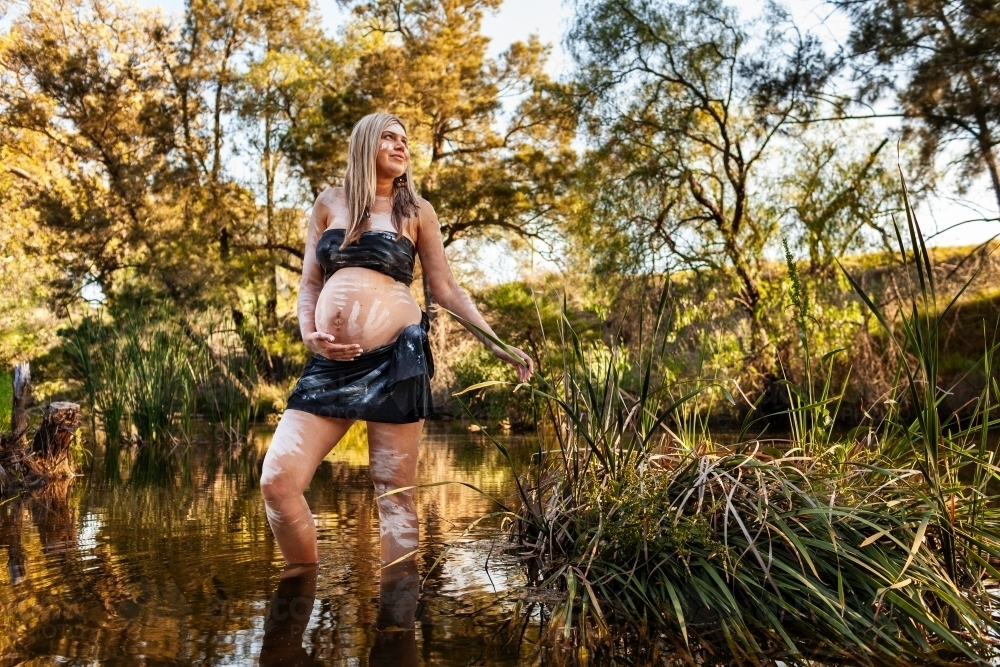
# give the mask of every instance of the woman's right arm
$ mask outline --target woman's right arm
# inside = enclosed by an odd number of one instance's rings
[[[299,287],[297,310],[302,339],[307,348],[313,352],[329,359],[344,360],[352,359],[361,352],[360,346],[352,344],[346,345],[335,343],[334,335],[316,331],[315,320],[316,305],[323,286],[323,270],[316,257],[316,246],[321,235],[328,225],[330,218],[330,209],[326,201],[332,191],[328,189],[319,195],[314,204],[307,230],[302,272]]]

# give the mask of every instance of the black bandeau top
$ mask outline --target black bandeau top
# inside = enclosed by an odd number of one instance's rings
[[[363,231],[357,241],[340,250],[346,230],[342,228],[329,228],[323,232],[316,245],[316,257],[324,272],[324,282],[339,269],[347,267],[359,267],[371,269],[384,274],[408,286],[412,282],[415,257],[415,248],[409,238],[403,236],[396,242],[396,231],[374,230]]]

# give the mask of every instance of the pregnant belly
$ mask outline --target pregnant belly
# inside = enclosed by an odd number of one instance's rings
[[[317,301],[315,319],[317,331],[332,334],[336,343],[360,345],[363,351],[392,342],[406,326],[421,322],[421,310],[406,286],[376,271],[358,267],[349,267],[338,271],[326,282]]]

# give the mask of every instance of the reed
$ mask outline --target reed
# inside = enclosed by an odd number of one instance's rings
[[[724,385],[705,383],[665,385],[660,381],[669,290],[664,288],[651,323],[640,327],[637,348],[631,356],[616,345],[597,356],[582,346],[564,315],[556,344],[562,350],[563,364],[513,391],[529,391],[540,402],[537,451],[530,465],[520,470],[502,443],[494,441],[514,470],[519,502],[505,511],[507,531],[536,586],[559,589],[564,600],[551,610],[550,639],[573,647],[577,655],[616,654],[636,663],[663,649],[689,664],[754,664],[775,660],[798,665],[831,662],[872,665],[975,663],[997,658],[994,598],[1000,560],[1000,517],[995,489],[1000,475],[988,436],[999,423],[995,333],[985,345],[980,369],[990,381],[977,400],[974,419],[964,424],[939,412],[947,388],[938,387],[939,326],[961,292],[940,309],[930,259],[908,202],[905,221],[910,245],[898,234],[901,256],[916,276],[908,310],[894,323],[852,279],[853,286],[896,345],[899,380],[888,397],[889,415],[878,423],[868,419],[843,438],[833,439],[830,426],[844,392],[830,382],[832,352],[815,359],[809,336],[808,299],[789,258],[789,275],[799,322],[806,374],[799,384],[786,377],[792,433],[788,440],[748,440],[727,448],[697,445],[711,435],[686,407],[693,398],[710,391],[728,402],[734,400]],[[468,390],[499,386],[501,382],[485,382]]]
[[[232,444],[247,443],[256,414],[256,395],[259,379],[253,360],[243,349],[232,322],[223,319],[207,320],[199,329],[185,323],[165,306],[128,311],[113,321],[104,312],[94,313],[64,333],[65,345],[76,378],[81,382],[91,408],[92,432],[103,431],[105,479],[114,482],[121,480],[122,455],[127,453],[132,480],[152,482],[170,480],[177,471],[186,471],[183,459],[193,434],[202,429],[196,421],[202,418],[221,432],[223,439]]]
[[[235,324],[229,319],[220,321],[213,321],[208,324],[204,345],[204,366],[200,381],[208,419],[222,431],[224,438],[233,443],[244,443],[249,438],[251,425],[257,418],[256,390],[260,381],[254,360],[244,349]]]

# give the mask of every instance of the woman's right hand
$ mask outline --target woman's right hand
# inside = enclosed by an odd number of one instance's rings
[[[363,352],[362,348],[356,344],[343,344],[335,343],[335,337],[330,334],[319,332],[313,332],[305,337],[303,341],[307,348],[313,352],[327,359],[341,361],[348,361],[353,359]]]

